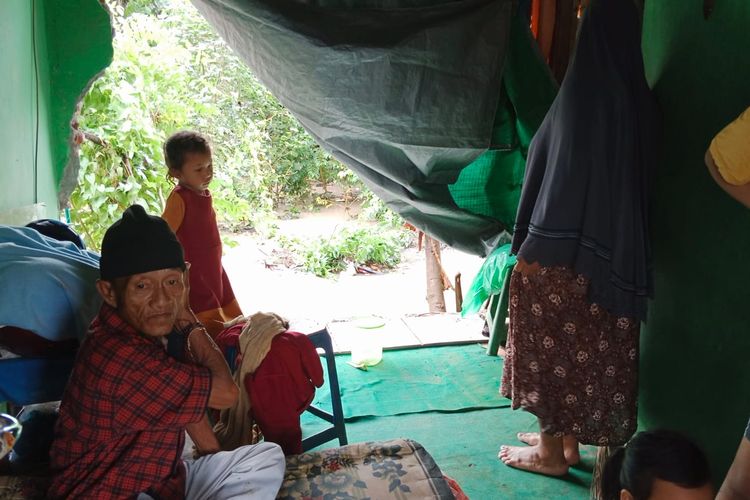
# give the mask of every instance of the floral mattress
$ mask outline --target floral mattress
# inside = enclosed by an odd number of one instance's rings
[[[467,499],[454,480],[445,476],[427,451],[417,442],[405,439],[397,439],[388,441],[360,443],[287,457],[287,468],[284,480],[277,499],[372,499],[383,500],[392,498],[401,500],[414,499]],[[49,481],[47,477],[0,476],[0,500],[13,499],[42,499]]]
[[[449,482],[433,459],[419,443],[404,438],[386,441],[361,443],[288,457],[285,478],[277,498],[286,500],[318,498],[323,499],[431,499],[454,499],[454,493]]]

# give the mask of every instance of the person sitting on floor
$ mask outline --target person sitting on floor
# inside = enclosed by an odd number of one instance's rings
[[[52,498],[253,498],[272,499],[278,493],[285,470],[284,456],[277,444],[269,443],[241,447],[231,452],[222,452],[207,420],[207,408],[223,409],[234,405],[239,391],[222,355],[188,306],[188,275],[181,245],[164,220],[147,214],[143,208],[134,204],[106,232],[103,241],[97,289],[104,301],[82,344],[62,400],[50,455],[53,478],[48,496]],[[195,460],[181,460],[186,430],[202,456]],[[173,339],[185,347],[178,360],[168,354],[167,347]]]
[[[687,438],[678,433],[664,430],[639,432],[623,447],[618,448],[609,458],[604,467],[600,487],[602,500],[708,500],[713,499],[713,493],[708,462],[703,452]]]

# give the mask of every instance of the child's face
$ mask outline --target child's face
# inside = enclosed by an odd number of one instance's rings
[[[171,169],[169,171],[171,176],[177,179],[180,185],[199,192],[207,189],[213,176],[213,172],[212,157],[210,153],[187,153],[181,170]]]

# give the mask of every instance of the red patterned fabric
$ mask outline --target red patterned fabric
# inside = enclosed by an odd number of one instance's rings
[[[74,369],[63,397],[51,452],[51,466],[55,475],[48,495],[52,498],[132,498],[140,492],[147,492],[154,498],[183,498],[185,485],[185,469],[181,459],[185,425],[199,421],[206,411],[211,385],[209,369],[179,362],[167,355],[159,340],[142,335],[124,322],[113,308],[104,303],[80,349]]]
[[[512,400],[513,409],[522,408],[538,417],[542,432],[558,436],[573,435],[583,444],[602,446],[623,445],[636,430],[639,321],[632,318],[614,316],[598,305],[587,301],[588,280],[564,267],[540,267],[536,273],[522,274],[516,266],[510,279],[510,325],[503,372],[501,393]]]

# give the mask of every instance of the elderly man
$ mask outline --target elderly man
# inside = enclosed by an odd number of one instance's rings
[[[187,272],[181,245],[162,218],[148,215],[141,206],[133,205],[108,230],[103,238],[98,291],[105,300],[81,347],[62,401],[51,456],[54,478],[48,495],[53,498],[137,498],[141,499],[210,498],[275,498],[284,474],[285,459],[279,447],[272,443],[244,446],[230,452],[222,452],[205,416],[208,408],[223,409],[233,406],[239,393],[222,355],[187,305]],[[182,461],[185,430],[193,438],[200,459]]]

